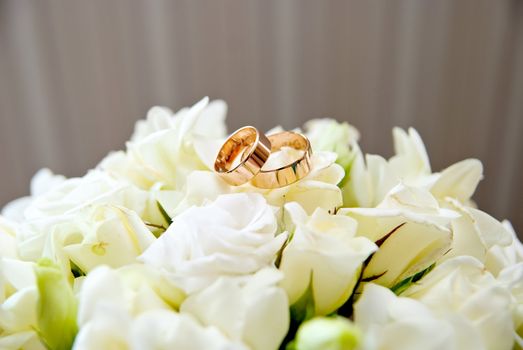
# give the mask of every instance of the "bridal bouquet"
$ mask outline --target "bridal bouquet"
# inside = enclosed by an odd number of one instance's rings
[[[31,181],[31,195],[7,204],[0,219],[0,349],[260,349],[522,349],[523,345],[523,247],[508,221],[500,222],[477,208],[471,198],[482,176],[482,163],[470,158],[433,174],[422,140],[415,130],[393,129],[395,155],[390,159],[363,153],[358,146],[359,133],[351,125],[328,119],[311,120],[301,130],[285,131],[278,127],[264,134],[249,126],[228,137],[224,123],[227,108],[224,102],[205,99],[176,113],[162,107],[151,108],[145,120],[139,121],[125,151],[112,152],[83,177],[66,179],[43,168]]]

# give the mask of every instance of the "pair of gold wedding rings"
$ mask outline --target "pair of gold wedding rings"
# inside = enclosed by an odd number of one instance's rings
[[[289,131],[284,131],[268,136],[259,133],[257,129],[251,126],[247,126],[237,130],[226,140],[217,155],[214,166],[215,171],[230,185],[239,186],[250,181],[255,187],[269,189],[287,186],[299,180],[308,174],[310,170],[310,159],[312,152],[309,140],[303,135]],[[275,169],[262,169],[270,155],[284,147],[290,147],[304,152],[302,156],[288,164]],[[238,163],[237,157],[241,157]]]

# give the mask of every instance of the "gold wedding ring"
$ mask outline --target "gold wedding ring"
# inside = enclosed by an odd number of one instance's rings
[[[310,157],[312,152],[309,140],[304,136],[298,133],[288,131],[284,131],[268,136],[271,146],[271,152],[275,152],[279,150],[283,147],[290,147],[295,149],[304,151],[302,156],[291,163],[275,169],[261,169],[255,177],[251,181],[253,185],[259,188],[269,189],[283,187],[291,184],[305,177],[310,171]]]
[[[214,164],[215,171],[219,173],[224,180],[231,185],[238,186],[246,183],[259,173],[262,167],[269,157],[271,149],[271,143],[265,135],[259,133],[257,129],[251,126],[247,126],[237,130],[227,139],[219,151]],[[235,161],[240,155],[241,157],[238,165],[235,165]]]

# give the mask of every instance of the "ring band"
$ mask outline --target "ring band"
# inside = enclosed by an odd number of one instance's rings
[[[238,186],[246,183],[258,174],[269,157],[271,148],[271,143],[265,135],[259,133],[257,129],[251,126],[247,126],[237,130],[225,141],[217,155],[214,165],[215,171],[219,173],[224,180],[231,185]],[[239,155],[243,155],[238,165],[233,167],[235,160]]]
[[[283,147],[290,147],[295,149],[304,151],[304,154],[298,159],[289,164],[276,169],[261,169],[257,175],[252,180],[252,184],[257,187],[267,189],[282,187],[289,185],[305,177],[310,171],[310,157],[312,152],[309,140],[304,136],[298,133],[288,131],[284,131],[269,136],[268,138],[271,144],[271,152],[275,152],[279,150]]]

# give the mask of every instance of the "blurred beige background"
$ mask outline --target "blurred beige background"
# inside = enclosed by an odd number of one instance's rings
[[[149,107],[160,103],[176,109],[194,102],[205,95],[226,100],[230,106],[229,129],[252,123],[265,130],[277,124],[290,128],[316,117],[331,117],[348,121],[361,130],[364,151],[391,156],[391,129],[393,125],[416,127],[426,143],[434,171],[468,157],[478,157],[484,162],[486,176],[476,196],[480,206],[500,219],[507,217],[523,232],[522,197],[523,163],[523,0],[359,1],[215,1],[94,1],[0,0],[0,204],[28,192],[30,176],[38,169],[45,166],[69,176],[82,175],[110,150],[123,148],[137,118],[144,116]]]

